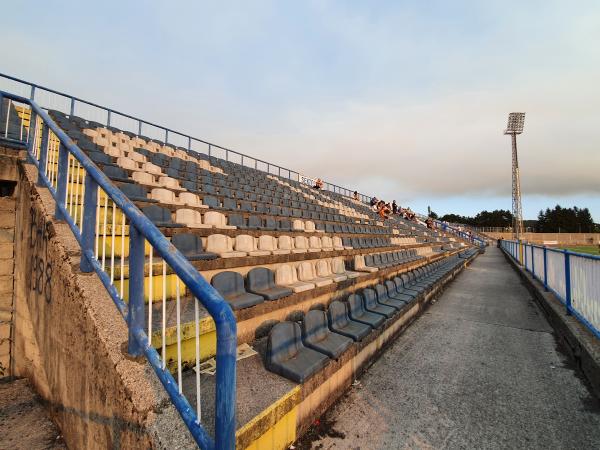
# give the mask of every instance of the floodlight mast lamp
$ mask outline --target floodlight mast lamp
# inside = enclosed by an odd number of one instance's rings
[[[512,143],[512,203],[513,225],[513,234],[516,240],[520,240],[523,232],[523,225],[521,199],[520,178],[519,171],[516,135],[523,133],[525,113],[514,112],[509,114],[507,128],[503,134],[511,135]]]

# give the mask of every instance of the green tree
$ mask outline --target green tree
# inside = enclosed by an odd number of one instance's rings
[[[580,208],[576,206],[569,208],[564,208],[557,204],[553,209],[548,208],[544,211],[540,211],[538,215],[538,220],[536,226],[537,232],[546,232],[550,233],[557,232],[583,233],[588,232],[593,232],[595,229],[594,221],[588,208]]]

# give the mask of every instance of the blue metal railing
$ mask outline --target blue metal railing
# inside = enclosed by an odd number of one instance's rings
[[[164,236],[160,231],[98,168],[40,106],[30,99],[0,91],[0,117],[5,99],[30,107],[30,118],[27,137],[28,160],[38,168],[38,184],[47,187],[56,201],[56,218],[68,224],[82,249],[81,268],[83,272],[95,271],[126,321],[129,329],[128,351],[135,356],[145,355],[199,446],[205,449],[233,449],[235,445],[236,351],[237,342],[236,321],[230,306],[193,266]],[[177,294],[177,307],[179,308],[179,279],[195,298],[194,305],[198,309],[198,300],[214,320],[217,336],[215,421],[214,440],[199,419],[200,397],[197,390],[197,410],[195,412],[182,392],[180,372],[178,383],[166,368],[164,350],[162,356],[151,345],[149,335],[152,330],[144,331],[145,307],[145,249],[147,243],[162,260],[164,275],[168,264],[176,278]],[[121,261],[121,281],[119,290],[115,276],[115,241],[116,218],[122,216],[122,246],[125,241],[125,227],[128,222],[129,253],[128,266],[129,275],[128,300],[126,304],[123,279],[125,252],[117,256]],[[106,229],[112,205],[112,254],[108,255],[112,264],[105,264],[105,250],[111,238]],[[102,215],[104,222],[104,240],[99,232]],[[199,371],[197,370],[197,389],[199,388]],[[198,330],[198,317],[196,308],[196,330]],[[150,268],[154,264],[150,255]],[[103,197],[105,206],[100,205]]]
[[[564,305],[568,315],[573,315],[593,333],[596,337],[600,338],[600,257],[588,254],[572,252],[568,250],[557,249],[515,241],[501,240],[501,247],[510,257],[525,268],[532,276],[543,284],[545,289],[553,292]]]
[[[439,228],[446,232],[449,232],[458,236],[463,239],[476,244],[481,247],[484,247],[486,244],[484,240],[475,234],[473,233],[470,234],[446,223],[435,219],[434,221]]]
[[[227,161],[231,161],[231,155],[235,155],[240,161],[241,165],[281,176],[287,174],[287,178],[294,181],[301,181],[303,175],[298,172],[236,151],[192,136],[112,109],[33,83],[9,75],[0,73],[0,77],[26,86],[29,90],[30,100],[34,100],[37,92],[43,91],[66,99],[69,111],[61,111],[70,115],[75,115],[76,111],[82,104],[102,111],[105,116],[102,120],[107,126],[113,125],[117,119],[129,119],[129,131],[142,135],[146,131],[144,127],[160,131],[165,144],[172,144],[173,137],[179,137],[188,150],[199,151],[193,148],[194,143],[201,144],[206,147],[206,153],[210,156],[216,156],[215,151],[224,153],[221,158]],[[324,189],[339,194],[350,197],[354,191],[329,182],[324,181]],[[367,203],[372,197],[359,193],[360,200]],[[260,167],[264,166],[265,170]]]

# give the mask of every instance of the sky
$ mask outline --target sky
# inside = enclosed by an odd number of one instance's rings
[[[98,2],[33,1],[3,4],[0,37],[0,71],[107,106],[314,177],[408,206],[417,211],[473,215],[484,209],[511,209],[511,149],[509,136],[502,135],[509,111],[526,111],[525,132],[518,138],[524,219],[534,219],[540,209],[556,205],[589,207],[596,222],[600,222],[600,7],[599,1],[405,1],[354,2],[306,1],[201,2],[197,1],[108,1]],[[64,106],[59,100],[41,95],[38,99],[44,107]],[[20,86],[0,80],[0,87],[18,93],[26,93]]]

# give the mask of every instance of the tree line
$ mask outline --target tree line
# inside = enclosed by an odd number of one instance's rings
[[[577,233],[600,232],[600,224],[595,223],[588,208],[580,208],[576,206],[569,208],[565,208],[557,205],[552,209],[548,208],[539,212],[538,217],[536,221],[524,221],[524,226],[531,229],[535,232],[544,232],[549,233],[564,232]],[[440,220],[455,223],[459,223],[481,228],[490,227],[508,228],[512,227],[512,221],[513,217],[510,211],[501,209],[492,211],[482,211],[473,217],[449,214],[439,217],[432,211],[431,216]]]

